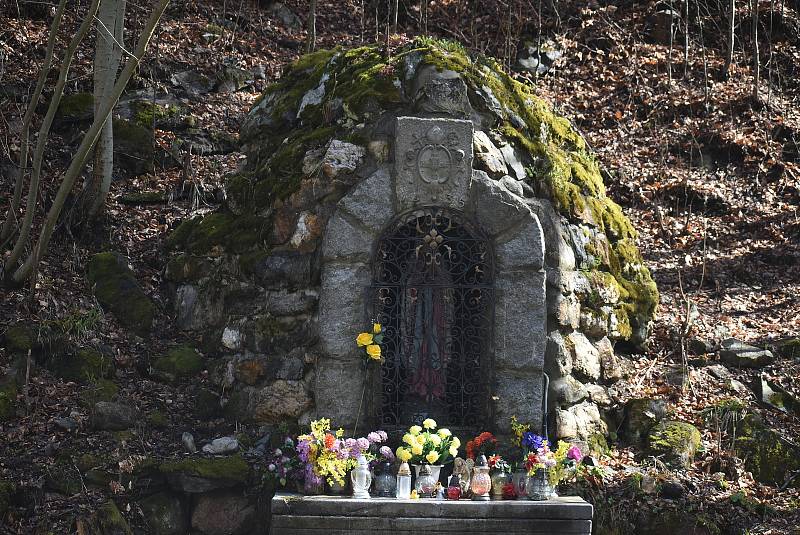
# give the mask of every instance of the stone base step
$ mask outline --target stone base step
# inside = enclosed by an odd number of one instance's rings
[[[368,533],[417,534],[494,533],[540,535],[591,535],[592,505],[577,497],[565,497],[541,502],[525,501],[462,501],[377,499],[359,500],[346,497],[324,496],[302,496],[294,494],[276,494],[272,501],[271,535],[330,534],[335,535]]]

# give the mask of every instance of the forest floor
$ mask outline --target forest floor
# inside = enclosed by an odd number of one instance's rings
[[[724,440],[703,415],[721,399],[738,398],[790,441],[800,440],[800,418],[759,404],[749,391],[734,391],[706,371],[716,354],[684,356],[680,340],[701,339],[713,345],[730,336],[764,348],[800,333],[800,37],[796,5],[780,3],[782,25],[774,26],[771,44],[763,41],[760,99],[754,100],[748,13],[743,11],[731,75],[723,81],[724,38],[706,29],[705,46],[693,25],[686,63],[681,34],[672,49],[649,38],[648,17],[656,10],[655,3],[622,3],[600,7],[590,2],[587,7],[565,9],[558,22],[547,16],[544,35],[562,55],[549,72],[533,80],[540,94],[579,128],[607,171],[606,186],[639,230],[640,247],[660,290],[661,302],[648,351],[627,356],[632,372],[623,398],[658,397],[667,399],[674,414],[699,426],[704,445],[690,470],[666,473],[658,461],[619,445],[600,461],[609,470],[603,486],[609,514],[622,524],[629,507],[673,510],[689,507],[704,524],[724,526],[724,533],[778,534],[798,533],[800,490],[757,484],[739,460],[720,450]],[[45,492],[48,471],[58,451],[93,451],[120,463],[145,455],[167,456],[181,451],[180,432],[191,428],[198,441],[241,429],[233,425],[194,419],[191,385],[167,385],[142,377],[151,357],[182,337],[172,329],[167,305],[160,293],[164,270],[163,239],[184,217],[212,209],[224,175],[237,170],[244,156],[236,151],[210,156],[190,155],[179,168],[113,183],[103,228],[73,237],[62,226],[42,264],[34,295],[28,289],[0,290],[0,332],[15,322],[39,323],[68,317],[75,339],[112,348],[122,395],[143,410],[165,410],[170,424],[161,429],[141,428],[122,442],[82,426],[75,433],[56,430],[52,419],[72,414],[82,425],[89,417],[79,402],[80,387],[38,370],[30,378],[22,417],[0,425],[0,477],[42,490],[29,514],[9,518],[8,533],[36,532],[36,528],[66,533],[72,518],[96,505],[101,495],[90,489],[71,497]],[[235,136],[246,112],[260,93],[304,48],[305,30],[286,27],[279,17],[253,2],[174,2],[165,15],[131,89],[157,88],[172,92],[169,74],[189,69],[212,77],[223,63],[265,73],[241,90],[228,93],[210,92],[182,99],[200,129]],[[17,156],[19,123],[42,56],[49,20],[14,16],[12,7],[0,21],[0,152]],[[111,315],[93,315],[98,308],[84,275],[89,255],[110,248],[128,255],[141,283],[160,308],[154,336],[145,340],[124,331]],[[427,32],[503,58],[507,34],[493,1],[477,12],[461,9],[462,2],[433,2],[427,10]],[[376,40],[375,14],[361,15],[359,1],[321,2],[318,8],[318,49]],[[761,374],[800,398],[800,359],[779,357],[774,364],[758,370],[732,370],[733,376],[747,386]],[[632,492],[625,486],[632,468],[682,484],[680,498],[666,501],[650,491]],[[54,135],[47,151],[42,207],[53,199],[55,178],[68,164],[71,146]],[[83,45],[68,81],[67,92],[91,90],[92,37]],[[146,191],[174,193],[175,201],[136,207],[121,202],[125,194]],[[537,24],[531,8],[528,17],[512,24],[513,41],[519,44],[524,33],[536,40]],[[131,3],[131,36],[147,16],[145,7]],[[408,17],[395,43],[421,33],[417,22]],[[676,387],[667,377],[676,366],[686,370],[686,387]],[[0,191],[11,191],[8,160],[0,163]],[[78,21],[69,17],[56,49],[61,52]],[[167,150],[175,134],[158,130],[157,142]],[[306,3],[292,0],[285,4],[303,18]],[[715,475],[722,459],[728,463],[724,482]],[[0,369],[10,363],[0,351]],[[124,499],[126,489],[113,488]]]

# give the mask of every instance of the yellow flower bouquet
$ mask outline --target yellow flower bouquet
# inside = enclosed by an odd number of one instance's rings
[[[369,359],[383,362],[383,359],[380,345],[383,339],[382,326],[380,323],[374,323],[370,332],[361,332],[356,338],[357,345],[364,348],[367,356]]]
[[[416,464],[443,465],[451,459],[456,457],[461,443],[458,437],[453,436],[451,432],[445,428],[436,429],[437,425],[435,421],[429,418],[424,420],[422,426],[417,425],[411,426],[409,430],[402,438],[403,445],[397,448],[396,455],[401,461]]]

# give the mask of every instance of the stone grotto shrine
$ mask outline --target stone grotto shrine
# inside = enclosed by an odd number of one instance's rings
[[[218,357],[212,375],[223,393],[220,410],[229,418],[266,425],[301,424],[326,416],[338,427],[397,431],[430,416],[465,436],[484,429],[508,435],[511,416],[540,429],[546,416],[550,435],[593,443],[609,433],[603,411],[612,404],[614,383],[623,377],[614,344],[639,345],[646,339],[659,297],[636,245],[636,232],[617,204],[607,197],[600,168],[580,134],[527,86],[507,76],[493,59],[472,57],[453,43],[419,39],[389,54],[379,46],[317,52],[300,58],[261,96],[242,125],[240,141],[248,160],[240,173],[226,178],[224,208],[183,222],[170,236],[168,274],[179,328],[202,336],[204,353]],[[383,325],[383,364],[368,361],[354,339],[375,320]],[[550,377],[546,412],[543,408],[544,372]]]

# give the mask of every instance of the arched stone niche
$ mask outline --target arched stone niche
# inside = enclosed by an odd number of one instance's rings
[[[355,334],[368,324],[367,288],[371,281],[373,253],[383,230],[400,215],[416,208],[435,206],[458,211],[481,229],[491,242],[495,268],[494,286],[495,308],[490,347],[493,379],[490,389],[492,428],[501,433],[508,433],[511,415],[538,428],[542,421],[543,368],[547,338],[547,313],[544,262],[545,249],[544,236],[538,217],[523,200],[481,171],[472,169],[473,127],[471,121],[401,117],[396,122],[394,166],[384,165],[352,189],[339,203],[327,226],[321,251],[321,284],[318,315],[321,352],[314,389],[317,413],[351,430],[357,419],[366,426],[370,425],[368,396],[362,397],[365,354],[355,346]]]

